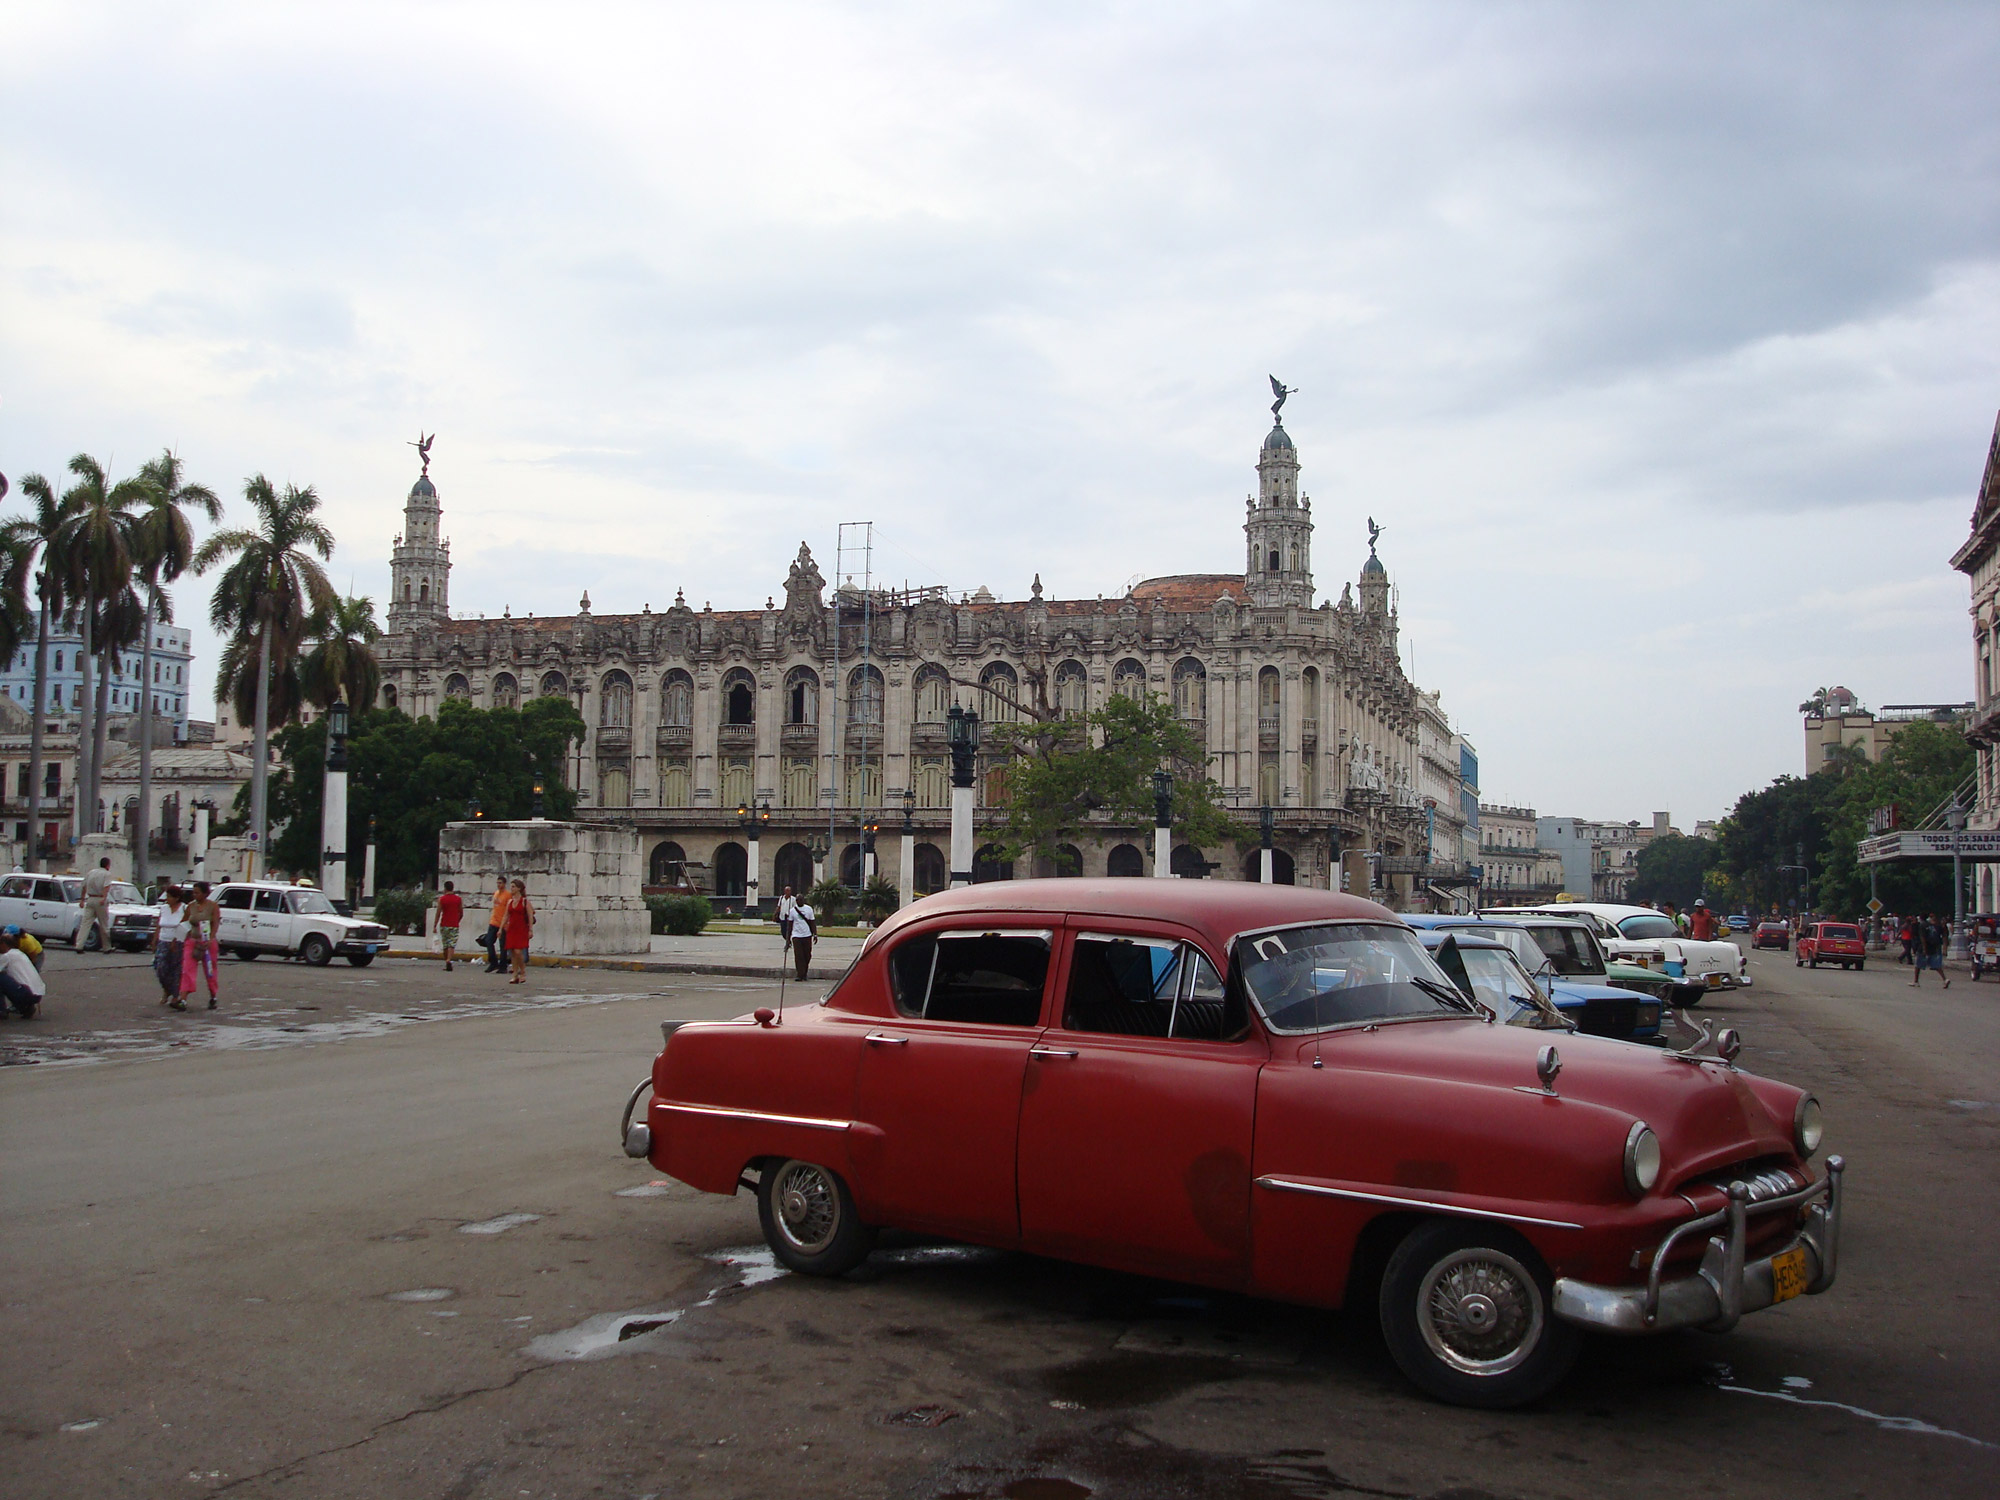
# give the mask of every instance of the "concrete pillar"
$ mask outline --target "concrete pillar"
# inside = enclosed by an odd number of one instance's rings
[[[328,770],[324,776],[322,832],[322,853],[319,875],[321,889],[332,899],[345,899],[348,862],[346,847],[348,822],[348,773],[344,770]]]
[[[755,917],[760,914],[760,844],[758,827],[753,809],[753,819],[747,837],[747,865],[744,916]]]
[[[913,901],[914,833],[906,829],[900,839],[899,905],[908,906]]]
[[[1155,828],[1154,843],[1155,878],[1171,878],[1171,826],[1161,825]]]
[[[971,885],[974,855],[974,786],[954,786],[951,793],[951,814],[950,883],[953,889]]]
[[[1267,884],[1274,884],[1274,852],[1272,848],[1267,846],[1260,849],[1260,883]]]
[[[190,843],[191,875],[196,879],[207,879],[206,864],[209,842],[209,808],[197,806],[194,810],[194,825]]]

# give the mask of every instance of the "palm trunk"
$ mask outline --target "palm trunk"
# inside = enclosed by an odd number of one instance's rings
[[[92,648],[92,612],[87,600],[81,608],[82,672],[75,778],[72,793],[73,806],[72,841],[77,841],[87,833],[95,831],[95,808],[93,802],[86,816],[86,795],[89,787],[94,699],[94,675],[95,657]]]
[[[134,881],[144,891],[149,879],[149,847],[152,818],[151,806],[152,728],[150,669],[152,657],[151,627],[153,607],[149,590],[144,616],[138,721],[139,731],[139,787],[136,814],[139,826],[134,831]]]
[[[38,622],[33,684],[33,716],[31,736],[28,806],[30,835],[24,857],[24,869],[33,873],[41,869],[39,850],[44,772],[43,732],[47,711],[48,619],[46,570],[38,581]]]
[[[116,645],[107,645],[104,662],[100,664],[97,683],[97,698],[91,760],[90,808],[94,831],[105,831],[96,827],[102,800],[102,771],[107,752],[110,684],[117,651]]]
[[[267,618],[260,633],[258,677],[254,716],[251,797],[251,879],[261,878],[265,859],[268,756],[268,728],[271,650],[271,623]]]

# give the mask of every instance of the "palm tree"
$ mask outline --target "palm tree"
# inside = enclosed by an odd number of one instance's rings
[[[229,703],[239,724],[249,724],[255,720],[258,684],[259,637],[253,636],[232,636],[224,642],[219,658],[216,691],[217,701]],[[300,685],[299,669],[302,658],[294,654],[279,653],[272,662],[268,678],[267,724],[278,728],[295,721],[307,699]]]
[[[304,695],[324,711],[337,699],[344,697],[354,711],[372,706],[380,687],[380,667],[372,647],[381,634],[370,598],[350,596],[337,601],[333,609],[311,621],[310,634],[316,643],[300,664],[299,676]]]
[[[48,643],[50,621],[64,610],[66,569],[60,563],[60,544],[71,512],[67,498],[59,498],[47,479],[38,473],[22,476],[21,490],[34,506],[32,515],[10,519],[4,527],[10,558],[18,558],[22,568],[32,568],[38,553],[41,566],[34,574],[38,609],[29,777],[30,836],[23,867],[31,872],[39,868],[40,817],[44,783],[43,731],[49,707],[47,693]]]
[[[108,717],[109,667],[117,650],[138,633],[119,606],[121,594],[129,594],[133,560],[133,510],[146,502],[151,485],[137,478],[111,485],[102,465],[88,454],[77,454],[67,466],[77,480],[63,498],[73,508],[65,523],[59,546],[71,608],[80,619],[83,639],[83,715],[79,736],[79,833],[95,832]],[[111,639],[103,639],[101,628],[115,624]],[[93,665],[99,668],[93,685]]]
[[[321,501],[312,488],[287,485],[282,494],[260,473],[246,481],[244,495],[257,514],[258,526],[214,532],[197,550],[192,566],[198,574],[230,558],[211,600],[211,621],[218,631],[256,644],[257,656],[251,791],[252,859],[259,873],[267,844],[268,737],[272,663],[295,655],[311,615],[332,610],[337,598],[321,566],[308,552],[330,560],[335,541],[330,531],[316,515]]]
[[[143,591],[143,608],[139,720],[139,809],[141,826],[135,837],[135,881],[143,888],[147,881],[152,823],[151,792],[152,711],[151,676],[154,621],[170,623],[172,604],[163,586],[174,581],[192,564],[195,544],[187,509],[201,510],[212,523],[221,520],[223,504],[209,488],[187,482],[180,458],[169,448],[158,458],[141,466],[140,476],[151,486],[146,505],[135,526],[137,571]]]

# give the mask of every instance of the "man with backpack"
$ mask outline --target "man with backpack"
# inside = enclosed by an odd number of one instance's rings
[[[1916,924],[1915,953],[1915,965],[1911,985],[1918,986],[1924,969],[1934,969],[1939,975],[1943,988],[1950,988],[1950,979],[1944,968],[1944,956],[1948,935],[1947,930],[1934,913],[1926,916]]]

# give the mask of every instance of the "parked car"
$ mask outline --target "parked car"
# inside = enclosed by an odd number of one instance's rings
[[[1727,917],[1725,925],[1731,930],[1737,932],[1748,931],[1752,924],[1751,919],[1747,914],[1737,913]]]
[[[76,946],[82,923],[83,879],[78,876],[54,876],[15,871],[0,878],[0,925],[16,924],[43,942],[58,941]],[[154,930],[155,913],[130,882],[114,882],[107,890],[111,941],[115,947],[143,948]],[[100,942],[93,933],[83,951],[95,951]]]
[[[1791,944],[1790,927],[1785,921],[1765,921],[1757,924],[1750,943],[1753,948],[1776,948],[1780,950],[1788,950]]]
[[[1681,936],[1672,919],[1650,908],[1614,904],[1577,902],[1528,909],[1546,917],[1582,922],[1600,939],[1608,959],[1630,961],[1671,980],[1670,998],[1677,1004],[1695,1006],[1711,991],[1750,985],[1747,957],[1733,942],[1695,940]],[[1508,920],[1521,920],[1523,912],[1520,908],[1492,914]]]
[[[1866,948],[1862,933],[1855,923],[1819,922],[1807,925],[1800,935],[1794,948],[1795,965],[1817,968],[1822,962],[1837,963],[1844,969],[1860,970],[1864,967]]]
[[[1664,1011],[1660,999],[1609,985],[1602,951],[1591,933],[1577,924],[1531,918],[1523,922],[1501,922],[1494,918],[1457,915],[1409,915],[1403,919],[1417,929],[1477,934],[1505,943],[1529,972],[1537,975],[1552,1002],[1576,1028],[1590,1035],[1649,1041],[1659,1039]]]
[[[1569,1033],[1580,1029],[1575,1018],[1564,1014],[1522,964],[1513,947],[1506,942],[1465,929],[1417,929],[1417,937],[1429,955],[1465,995],[1491,1011],[1500,1024]]]
[[[1839,1228],[1841,1160],[1814,1177],[1822,1115],[1809,1093],[1735,1069],[1733,1032],[1708,1056],[1493,1024],[1438,969],[1409,927],[1381,906],[1339,893],[1245,882],[1056,879],[990,883],[937,894],[901,909],[868,936],[852,966],[820,1004],[717,1022],[663,1023],[669,1039],[626,1102],[623,1148],[665,1174],[722,1196],[754,1185],[763,1231],[780,1263],[798,1272],[837,1277],[867,1257],[876,1229],[890,1226],[1310,1305],[1371,1307],[1398,1365],[1423,1391],[1456,1404],[1501,1408],[1531,1400],[1561,1381],[1587,1328],[1637,1334],[1693,1326],[1726,1332],[1744,1314],[1833,1284]]]
[[[1988,969],[2000,968],[2000,917],[1992,914],[1978,914],[1969,919],[1968,944],[1972,979],[1977,982]]]
[[[268,953],[295,956],[314,965],[326,965],[337,954],[354,966],[363,968],[388,947],[386,926],[340,915],[321,890],[272,882],[235,882],[217,886],[212,894],[220,908],[218,939],[220,947],[247,961]]]

